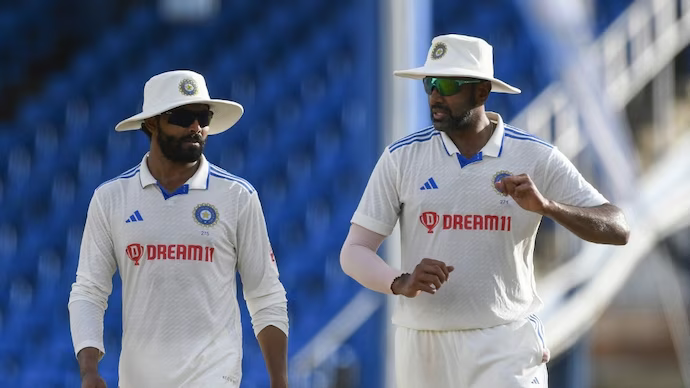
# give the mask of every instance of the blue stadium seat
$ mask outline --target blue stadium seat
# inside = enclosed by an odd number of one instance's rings
[[[78,382],[67,322],[66,302],[77,264],[81,229],[93,189],[103,181],[117,175],[139,162],[149,142],[141,133],[115,133],[112,128],[120,120],[140,110],[142,85],[152,74],[188,66],[204,72],[213,95],[236,100],[245,106],[246,114],[234,129],[210,141],[207,154],[210,160],[251,181],[259,189],[285,285],[295,307],[296,337],[291,337],[291,355],[344,304],[346,292],[331,290],[324,282],[339,279],[325,273],[327,267],[333,272],[332,255],[338,250],[357,199],[375,160],[376,124],[375,85],[363,84],[359,76],[376,68],[375,52],[360,51],[362,37],[377,35],[373,25],[352,29],[373,6],[363,0],[354,0],[333,6],[311,0],[302,0],[293,7],[242,0],[222,5],[221,14],[205,26],[174,28],[160,20],[153,5],[139,5],[118,19],[108,7],[88,22],[94,25],[92,36],[82,38],[88,42],[63,70],[57,69],[39,91],[22,104],[16,116],[17,132],[7,123],[0,123],[0,151],[10,152],[6,162],[0,161],[3,211],[0,222],[13,225],[0,234],[0,242],[8,242],[0,252],[0,310],[8,323],[0,329],[0,335],[13,334],[15,351],[0,349],[1,386],[71,386]],[[108,354],[101,366],[108,383],[115,387],[121,330],[121,290],[115,287],[105,322]],[[266,385],[264,366],[245,311],[244,334],[249,343],[245,351],[245,368],[245,387]],[[39,372],[48,359],[30,360],[15,344],[26,340],[48,345],[50,356],[64,360]],[[49,312],[57,317],[54,321],[38,320],[36,311]],[[72,31],[78,24],[67,26],[76,15],[67,15],[60,25]],[[317,314],[312,305],[326,301],[332,305]],[[20,247],[31,246],[29,250],[10,249],[13,232]],[[89,113],[80,119],[78,111],[82,98]],[[49,322],[52,335],[44,337],[45,322]],[[25,128],[27,122],[51,126]],[[32,203],[50,197],[44,207]],[[30,0],[32,8],[46,0]],[[3,363],[12,353],[16,360]],[[24,336],[21,324],[29,328]]]

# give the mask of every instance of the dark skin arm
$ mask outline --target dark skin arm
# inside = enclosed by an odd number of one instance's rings
[[[287,337],[283,331],[276,327],[269,325],[259,332],[257,337],[266,365],[270,378],[271,384],[271,388],[288,388],[287,367]]]
[[[591,207],[578,207],[563,204],[544,198],[527,174],[505,177],[496,184],[496,188],[512,197],[519,206],[526,210],[534,212],[552,219],[568,229],[578,237],[590,242],[604,244],[623,245],[627,244],[629,237],[629,227],[621,210],[617,207],[609,203]]]
[[[77,358],[79,364],[80,374],[82,381],[81,388],[106,388],[105,381],[100,376],[98,372],[98,365],[101,355],[100,351],[97,349],[90,346],[79,351]]]

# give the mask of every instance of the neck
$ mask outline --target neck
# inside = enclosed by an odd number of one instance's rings
[[[200,161],[189,163],[179,163],[171,161],[164,156],[158,147],[152,146],[150,150],[149,155],[146,161],[150,172],[153,176],[163,188],[170,192],[179,188],[192,177],[200,165]]]
[[[479,107],[472,115],[468,123],[461,128],[446,132],[463,156],[469,158],[477,154],[487,143],[493,133],[494,125],[489,119],[484,111],[483,107]]]

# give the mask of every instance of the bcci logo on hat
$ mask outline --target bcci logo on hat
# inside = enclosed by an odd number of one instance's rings
[[[433,230],[439,222],[440,218],[438,214],[434,212],[429,211],[427,212],[423,212],[420,216],[420,221],[427,229],[429,234],[433,233]]]
[[[503,196],[507,196],[507,193],[502,192],[497,189],[495,185],[495,184],[499,182],[504,178],[513,175],[511,172],[503,170],[502,170],[495,173],[492,179],[492,186],[496,193]]]
[[[179,91],[184,95],[189,96],[193,96],[197,94],[198,90],[197,84],[194,80],[190,79],[187,78],[182,80],[179,85]]]
[[[196,206],[194,210],[194,217],[197,223],[201,225],[206,227],[210,227],[216,224],[218,220],[218,213],[216,208],[212,205],[208,203],[203,203]]]
[[[447,51],[447,47],[445,43],[441,42],[437,42],[432,49],[431,54],[431,59],[435,60],[439,59],[445,55]]]

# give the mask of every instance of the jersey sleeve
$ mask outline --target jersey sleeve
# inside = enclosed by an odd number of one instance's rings
[[[584,178],[568,158],[556,148],[554,147],[549,156],[545,166],[545,186],[543,194],[546,198],[566,205],[584,207],[598,206],[608,202],[602,194],[588,182]]]
[[[398,219],[401,209],[401,204],[399,192],[399,171],[394,161],[388,148],[386,148],[377,163],[371,175],[362,197],[353,217],[351,222],[377,233],[386,236],[390,235]]]
[[[107,216],[102,208],[97,191],[93,197],[89,206],[80,249],[79,260],[76,277],[76,281],[72,286],[68,304],[70,315],[70,325],[75,353],[86,347],[94,347],[105,353],[103,342],[103,318],[109,296],[112,291],[112,279],[117,267],[110,227]]]
[[[263,213],[258,195],[255,191],[248,195],[248,200],[239,210],[237,233],[237,263],[243,286],[243,292],[252,321],[254,331],[256,336],[265,326],[274,325],[288,335],[288,325],[286,292],[279,278],[279,274],[275,258],[270,243]]]

